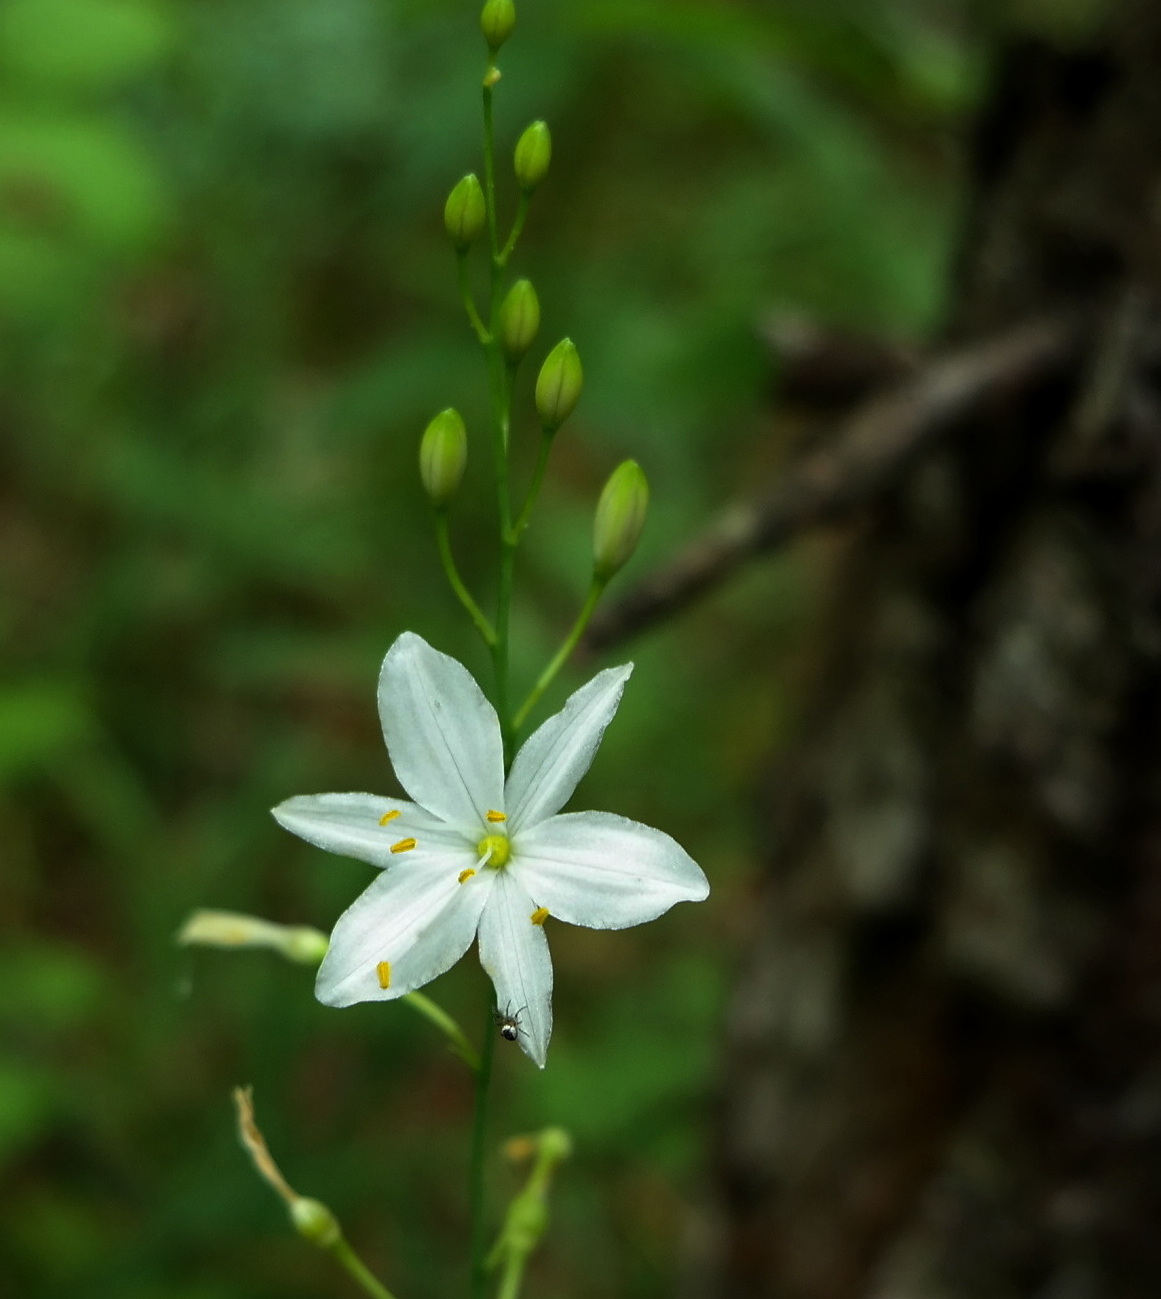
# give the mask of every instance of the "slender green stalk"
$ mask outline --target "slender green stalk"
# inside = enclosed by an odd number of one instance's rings
[[[239,1137],[258,1173],[285,1203],[292,1223],[299,1234],[317,1246],[331,1253],[372,1299],[394,1299],[393,1295],[369,1270],[346,1240],[332,1211],[324,1204],[311,1198],[300,1196],[287,1182],[272,1155],[256,1120],[251,1087],[237,1087],[233,1094],[237,1116]]]
[[[517,1299],[520,1289],[527,1259],[527,1255],[513,1251],[507,1255],[500,1284],[497,1291],[497,1299]]]
[[[495,421],[494,432],[494,454],[497,489],[500,539],[499,576],[493,639],[490,643],[492,651],[495,681],[495,703],[504,742],[504,755],[506,768],[512,757],[511,744],[512,731],[508,693],[509,658],[508,653],[509,620],[514,566],[514,545],[511,540],[511,511],[507,449],[508,422],[508,396],[503,364],[498,346],[494,343],[489,349],[489,364]],[[494,304],[493,323],[497,308]]]
[[[466,313],[474,331],[481,344],[486,347],[490,344],[491,338],[488,330],[479,314],[469,281],[467,251],[457,252],[457,270],[460,293]]]
[[[497,711],[500,720],[504,754],[505,770],[509,768],[514,756],[514,742],[516,727],[511,717],[508,693],[508,638],[511,597],[514,575],[515,543],[506,536],[501,541],[500,567],[497,606],[497,637],[498,647],[495,653],[497,667],[498,689]]]
[[[434,1001],[420,992],[414,991],[403,995],[402,1000],[408,1002],[416,1011],[445,1034],[456,1054],[460,1056],[474,1073],[478,1073],[481,1063],[479,1055],[470,1045],[463,1031],[453,1018]]]
[[[497,1299],[517,1299],[526,1262],[539,1243],[548,1225],[548,1193],[555,1168],[571,1154],[572,1144],[568,1132],[556,1127],[544,1129],[534,1136],[517,1138],[508,1143],[509,1157],[522,1158],[531,1152],[535,1161],[525,1185],[509,1203],[501,1230],[487,1261],[488,1268],[503,1267]]]
[[[557,653],[544,670],[516,715],[513,724],[515,731],[519,731],[533,708],[573,652],[594,612],[608,580],[594,576],[584,603],[576,621]]]
[[[498,229],[495,194],[494,135],[493,122],[493,87],[499,79],[499,71],[490,60],[483,82],[484,162],[485,181],[484,188],[490,244],[493,261],[497,260],[499,255]]]
[[[524,226],[530,205],[530,195],[522,190],[518,203],[518,210],[509,236],[503,248],[497,256],[501,266],[506,266],[514,250]]]
[[[457,597],[471,618],[486,644],[494,649],[496,642],[496,632],[476,603],[460,577],[451,549],[446,510],[438,509],[435,515],[436,534],[440,557],[448,581]]]
[[[485,1187],[484,1182],[487,1104],[489,1095],[495,1039],[495,1030],[492,1001],[489,993],[486,1028],[479,1066],[477,1070],[469,1171],[469,1197],[471,1265],[470,1292],[472,1299],[482,1299],[487,1285],[487,1236],[484,1218]]]
[[[492,649],[495,681],[495,702],[504,741],[505,765],[511,762],[513,731],[508,694],[509,653],[508,638],[515,545],[511,538],[511,504],[508,461],[511,389],[498,338],[498,318],[502,298],[504,265],[499,246],[495,186],[495,157],[493,111],[493,88],[498,78],[498,71],[491,62],[483,82],[483,120],[484,188],[490,244],[490,310],[486,347],[494,423],[493,446],[497,489],[500,541],[499,577]]]
[[[527,526],[542,484],[550,454],[553,440],[549,434],[543,432],[539,448],[537,461],[527,494],[510,534],[513,544],[519,541],[521,535]]]
[[[330,1252],[349,1274],[372,1299],[396,1299],[393,1295],[370,1271],[354,1251],[344,1237],[340,1236],[330,1247]]]

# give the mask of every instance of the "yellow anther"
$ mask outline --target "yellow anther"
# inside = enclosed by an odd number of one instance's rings
[[[508,863],[511,853],[510,839],[501,833],[487,836],[478,842],[476,849],[479,860],[477,865],[486,865],[492,869],[500,869]]]
[[[491,823],[504,823],[507,819],[506,814],[502,812],[494,810],[489,810],[486,814],[486,820]]]
[[[549,910],[544,907],[539,907],[531,914],[530,919],[533,925],[542,926],[550,914]]]
[[[390,989],[391,981],[391,964],[387,961],[382,961],[377,964],[376,969],[379,985],[384,990]]]
[[[385,826],[390,822],[402,815],[398,809],[387,811],[379,820],[380,826]]]
[[[415,848],[417,843],[416,838],[410,837],[399,841],[391,846],[390,851],[394,854],[406,852]]]
[[[460,871],[458,878],[458,883],[463,884],[477,874],[477,870],[470,868]]]

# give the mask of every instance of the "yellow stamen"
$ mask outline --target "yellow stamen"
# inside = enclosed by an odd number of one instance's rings
[[[459,873],[458,881],[461,885],[477,874],[476,869],[468,868]]]
[[[391,981],[391,964],[387,961],[382,961],[377,964],[376,969],[379,985],[384,990],[390,989]]]
[[[531,914],[530,919],[533,925],[542,926],[550,914],[549,910],[544,907],[539,907]]]
[[[387,811],[379,820],[380,826],[385,826],[392,821],[402,815],[398,809]]]
[[[486,820],[491,823],[501,823],[505,822],[507,818],[505,813],[494,810],[489,810],[486,814]]]
[[[501,869],[508,863],[511,853],[510,839],[501,833],[487,836],[478,842],[476,849],[478,857],[478,865],[486,865],[492,869]]]
[[[394,854],[406,852],[415,848],[417,844],[416,838],[404,838],[391,846],[390,851]]]

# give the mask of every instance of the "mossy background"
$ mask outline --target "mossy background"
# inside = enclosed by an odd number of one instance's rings
[[[236,1146],[228,1090],[252,1082],[260,1119],[292,1185],[331,1204],[362,1254],[403,1299],[463,1292],[468,1080],[429,1028],[402,1005],[333,1011],[314,1003],[309,975],[272,957],[178,950],[173,934],[194,906],[228,907],[327,929],[372,871],[312,850],[277,829],[267,809],[292,793],[393,787],[373,708],[376,668],[393,636],[410,627],[487,677],[484,656],[442,580],[415,466],[418,433],[437,408],[457,404],[474,434],[467,481],[452,522],[465,576],[486,599],[494,571],[482,360],[461,313],[440,214],[448,187],[479,162],[477,0],[5,0],[0,11],[0,1290],[27,1299],[290,1299],[354,1293],[332,1262],[298,1240]],[[998,20],[985,5],[942,0],[633,0],[523,0],[497,96],[502,179],[516,135],[536,115],[550,121],[556,152],[513,268],[537,283],[545,316],[536,358],[565,332],[579,344],[588,380],[520,557],[514,672],[527,684],[568,624],[588,578],[590,513],[609,469],[630,454],[648,471],[655,504],[640,554],[622,584],[659,562],[728,500],[773,477],[791,439],[761,323],[774,310],[893,339],[924,340],[938,328],[961,211],[960,140],[986,79]],[[754,568],[722,594],[630,648],[638,670],[576,807],[601,806],[666,828],[702,862],[715,888],[710,901],[626,934],[552,928],[558,1026],[545,1073],[501,1048],[494,1135],[553,1121],[571,1129],[578,1151],[556,1186],[553,1232],[530,1272],[527,1294],[652,1296],[672,1293],[704,1163],[717,1029],[758,844],[747,816],[766,762],[790,733],[811,663],[811,621],[826,598],[826,543],[812,542]],[[464,1020],[481,1020],[486,987],[473,957],[432,988]],[[518,463],[533,449],[528,373],[518,396]],[[1068,7],[1027,2],[1019,21],[1068,21]],[[497,1161],[493,1204],[515,1183]],[[583,677],[575,670],[552,691],[552,707]]]

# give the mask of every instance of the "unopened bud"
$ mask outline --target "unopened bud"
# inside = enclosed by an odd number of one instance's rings
[[[487,0],[482,10],[480,22],[482,32],[492,52],[495,53],[509,37],[514,27],[516,19],[514,0]]]
[[[445,229],[454,247],[460,252],[465,251],[483,230],[487,215],[485,197],[480,183],[475,173],[468,173],[454,186],[445,204],[444,215]]]
[[[554,1163],[558,1163],[570,1157],[572,1152],[572,1141],[568,1132],[562,1128],[553,1126],[542,1130],[538,1138],[539,1149],[543,1157]]]
[[[451,500],[461,482],[466,464],[467,440],[464,422],[456,409],[448,407],[431,420],[422,437],[419,455],[420,476],[424,487],[434,506],[443,507]]]
[[[550,164],[552,148],[551,137],[547,124],[541,119],[530,124],[521,135],[515,148],[514,165],[516,178],[522,190],[529,194],[538,187],[547,173]]]
[[[574,410],[580,397],[583,384],[583,371],[577,349],[570,339],[565,338],[554,347],[544,361],[538,376],[535,392],[535,402],[542,426],[547,433],[554,433]]]
[[[521,278],[514,283],[501,304],[499,315],[499,338],[506,357],[513,365],[522,359],[534,341],[540,325],[540,307],[537,295],[531,281]]]
[[[265,948],[274,950],[291,961],[315,966],[321,962],[328,948],[328,938],[323,932],[308,926],[289,926],[241,913],[213,910],[197,910],[188,917],[177,936],[177,941],[184,945],[204,945],[228,948]]]
[[[649,496],[647,480],[639,465],[634,460],[627,460],[615,469],[602,491],[595,514],[593,539],[594,555],[594,577],[606,582],[629,560],[637,545],[645,522]]]
[[[338,1222],[330,1209],[318,1200],[304,1197],[294,1199],[290,1207],[290,1218],[297,1232],[308,1240],[324,1249],[332,1248],[341,1238],[341,1231]]]

